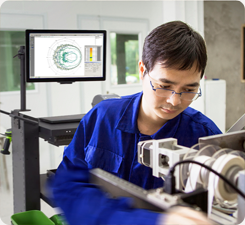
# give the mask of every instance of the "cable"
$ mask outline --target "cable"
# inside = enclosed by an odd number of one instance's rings
[[[214,170],[210,167],[206,165],[196,161],[190,160],[182,160],[184,161],[180,161],[176,163],[171,167],[167,176],[172,183],[173,181],[175,169],[176,166],[180,164],[192,163],[195,164],[199,165],[207,169],[212,172],[216,175],[218,176],[230,186],[245,199],[245,194],[240,190],[225,177],[221,174],[220,174],[216,171]],[[172,189],[170,190],[173,190],[173,188],[171,187]],[[170,184],[170,185],[174,186],[171,184]]]
[[[5,111],[1,110],[0,111],[2,113],[8,115],[9,115],[11,114]]]
[[[2,113],[10,116],[11,117],[19,119],[33,124],[40,124],[36,121],[32,120],[18,116],[8,112],[1,110],[0,109],[0,113]]]

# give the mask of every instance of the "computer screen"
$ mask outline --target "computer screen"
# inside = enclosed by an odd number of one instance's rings
[[[102,30],[26,30],[26,82],[52,82],[69,83],[77,81],[100,81],[105,80],[106,72],[106,31]]]

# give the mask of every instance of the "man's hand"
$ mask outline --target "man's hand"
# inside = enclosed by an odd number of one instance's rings
[[[202,213],[191,209],[186,207],[174,207],[166,213],[163,217],[159,217],[159,219],[157,225],[212,225],[213,223]]]

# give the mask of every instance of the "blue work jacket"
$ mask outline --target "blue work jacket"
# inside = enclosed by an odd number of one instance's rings
[[[137,119],[142,93],[126,96],[119,99],[110,99],[102,101],[89,111],[82,119],[71,142],[64,152],[63,160],[57,170],[55,177],[53,188],[54,197],[57,205],[62,209],[70,225],[116,224],[155,224],[159,214],[145,210],[132,208],[130,199],[125,198],[111,199],[93,184],[89,183],[89,169],[96,168],[100,168],[146,189],[161,187],[163,183],[162,179],[158,178],[152,176],[152,169],[138,163],[137,158],[137,142],[152,139],[159,139],[172,137],[178,139],[178,144],[185,146],[190,147],[197,143],[199,137],[222,133],[213,122],[201,113],[189,107],[176,117],[170,120],[158,131],[154,135],[148,136],[140,133],[137,126]]]

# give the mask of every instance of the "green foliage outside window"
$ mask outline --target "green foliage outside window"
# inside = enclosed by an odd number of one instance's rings
[[[16,91],[20,90],[20,61],[18,57],[13,58],[16,54],[17,56],[20,46],[25,46],[25,32],[23,31],[0,31],[0,92]],[[27,83],[26,88],[27,90],[31,90],[35,89],[34,84],[32,83]]]
[[[126,84],[139,83],[138,65],[139,57],[139,50],[138,35],[136,34],[126,34],[110,33],[111,56],[111,84],[113,85],[122,84]]]

